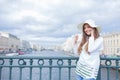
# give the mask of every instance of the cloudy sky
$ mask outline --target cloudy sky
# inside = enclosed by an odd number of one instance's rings
[[[120,22],[119,24],[120,16],[120,0],[0,0],[0,31],[2,31],[10,33],[15,35],[21,39],[23,39],[29,41],[33,43],[38,43],[41,45],[52,45],[59,44],[63,43],[66,39],[67,38],[74,34],[79,33],[79,30],[77,30],[76,26],[81,22],[85,21],[87,19],[91,19],[95,20],[98,25],[102,26],[102,32],[111,32],[120,31]]]

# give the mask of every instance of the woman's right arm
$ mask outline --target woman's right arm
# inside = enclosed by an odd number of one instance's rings
[[[78,47],[82,39],[82,35],[80,34],[76,34],[74,37],[74,54],[77,55],[78,55]]]
[[[77,33],[74,37],[74,44],[77,44],[79,36],[78,35]]]

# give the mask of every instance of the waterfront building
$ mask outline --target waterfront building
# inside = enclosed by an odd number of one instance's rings
[[[9,36],[9,40],[8,44],[9,46],[9,50],[16,51],[19,49],[20,49],[20,39],[16,36],[12,34],[8,34]]]
[[[0,51],[15,51],[20,48],[20,40],[17,36],[4,32],[0,32]]]
[[[9,47],[8,42],[9,39],[7,33],[0,32],[0,52],[2,52],[4,50],[8,50],[9,49],[8,45]]]
[[[117,33],[105,33],[102,35],[104,39],[104,49],[103,53],[107,55],[120,55],[120,32],[115,32]]]
[[[20,40],[21,44],[20,42],[20,49],[27,50],[31,48],[31,47],[29,42],[25,40]]]

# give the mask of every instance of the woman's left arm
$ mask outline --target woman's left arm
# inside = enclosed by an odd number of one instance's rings
[[[95,40],[94,41],[94,37],[92,35],[89,39],[88,48],[88,52],[91,53],[102,50],[103,48],[103,39],[104,38],[100,37]]]

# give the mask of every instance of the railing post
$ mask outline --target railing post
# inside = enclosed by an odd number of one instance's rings
[[[118,77],[119,74],[118,69],[119,65],[119,61],[117,59],[116,61],[116,80],[119,80],[119,75]]]
[[[26,65],[26,61],[25,63],[24,59],[19,59],[18,62],[19,67],[20,65],[19,70],[20,68],[20,73],[19,80],[22,80],[22,70],[23,66],[21,65]]]
[[[20,67],[20,74],[19,79],[22,80],[22,67]]]
[[[40,76],[39,80],[42,80],[42,67],[40,67],[40,75],[38,76]]]
[[[58,64],[59,72],[59,80],[61,80],[61,67],[63,64],[63,60],[62,59],[58,59],[57,64]]]
[[[1,61],[0,65],[1,65],[0,68],[0,80],[1,80],[2,71],[2,67],[1,66],[4,65],[4,59],[1,59],[0,57],[0,63]]]
[[[32,69],[33,59],[30,59],[30,80],[32,80]]]
[[[2,67],[0,65],[0,80],[1,80],[1,79]]]
[[[39,80],[42,80],[42,67],[44,64],[44,60],[43,59],[39,59],[38,62],[38,63],[40,70]]]
[[[98,72],[97,80],[101,80],[101,64]]]
[[[10,70],[9,72],[10,76],[9,74],[9,80],[11,80],[12,76],[12,69],[13,59],[9,59],[10,66],[9,69]]]
[[[68,71],[69,69],[68,74],[68,80],[71,80],[70,75],[71,77],[71,59],[68,59]]]
[[[107,80],[110,80],[110,67],[112,63],[111,60],[106,60],[105,63],[107,70]]]
[[[49,59],[49,66],[50,64],[49,71],[49,80],[53,79],[52,78],[52,59]]]

